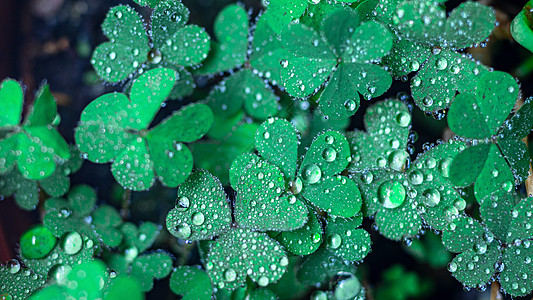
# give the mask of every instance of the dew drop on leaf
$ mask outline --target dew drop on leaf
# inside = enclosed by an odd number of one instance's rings
[[[406,192],[404,187],[401,183],[396,181],[391,180],[383,183],[378,189],[378,198],[384,207],[392,209],[402,205],[405,200],[406,196]]]
[[[433,188],[429,188],[424,191],[423,195],[424,199],[423,197],[424,204],[428,206],[429,207],[433,207],[439,204],[441,197],[440,193],[437,189]]]
[[[319,166],[315,164],[309,164],[304,168],[303,172],[303,176],[304,178],[309,184],[313,184],[318,182],[321,178],[322,172]]]
[[[66,254],[73,255],[80,251],[83,245],[83,241],[81,236],[78,232],[72,231],[74,232],[67,233],[63,238],[63,242],[62,247]]]

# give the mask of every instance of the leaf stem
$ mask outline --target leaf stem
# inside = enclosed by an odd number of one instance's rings
[[[129,214],[129,206],[131,202],[131,190],[127,189],[126,188],[122,196],[122,200],[121,215],[123,219],[127,218]]]
[[[493,281],[491,285],[491,293],[490,300],[503,300],[503,297],[501,293],[500,292],[500,285],[498,281]]]

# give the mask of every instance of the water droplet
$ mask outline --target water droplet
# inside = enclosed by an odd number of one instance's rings
[[[176,227],[176,234],[178,238],[185,239],[187,239],[191,234],[191,229],[189,225],[187,224],[183,224]]]
[[[399,171],[402,170],[406,160],[408,156],[408,153],[404,150],[395,150],[390,153],[387,160],[388,164],[391,169]]]
[[[173,13],[170,18],[172,22],[180,22],[182,19],[181,15],[178,13]]]
[[[431,188],[427,189],[423,192],[424,199],[423,200],[425,205],[427,205],[429,207],[433,207],[439,204],[441,197],[440,193],[437,189]]]
[[[401,112],[397,114],[396,119],[397,122],[399,126],[403,127],[407,127],[410,123],[411,122],[411,118],[409,114],[406,112]]]
[[[109,52],[109,57],[111,60],[115,60],[116,58],[116,53],[115,52],[111,52],[110,54]]]
[[[161,62],[162,58],[162,56],[161,52],[156,49],[152,49],[148,54],[148,61],[149,61],[154,64],[157,64]]]
[[[81,249],[83,245],[83,241],[81,235],[77,232],[74,232],[74,231],[67,234],[63,238],[63,243],[62,245],[64,252],[70,255],[73,255],[79,252]]]
[[[349,99],[351,100],[346,100],[344,104],[344,108],[345,107],[347,111],[351,112],[355,110],[357,106],[357,103],[353,100]]]
[[[395,208],[401,205],[404,201],[406,197],[406,192],[404,186],[400,183],[396,181],[391,180],[383,183],[378,189],[378,196],[379,200],[385,208],[389,208],[390,209]]]
[[[286,267],[289,263],[289,261],[287,257],[285,256],[284,256],[280,259],[279,264],[282,267]]]
[[[280,66],[281,64],[282,68],[287,68],[289,64],[288,60],[284,59],[280,61]]]
[[[332,136],[331,135],[327,135],[325,138],[325,142],[328,144],[333,144],[335,142],[335,138]]]
[[[305,166],[303,170],[303,174],[304,180],[306,180],[309,184],[313,184],[319,181],[321,177],[322,173],[320,168],[318,165],[314,164],[310,164]]]
[[[418,185],[422,183],[424,178],[424,176],[422,172],[418,170],[413,170],[409,175],[409,181],[414,185]]]
[[[185,196],[178,197],[176,207],[178,211],[185,211],[189,208],[190,204],[190,202],[189,198]]]
[[[335,249],[339,248],[342,242],[342,239],[340,235],[335,233],[335,234],[330,235],[328,239],[328,246],[333,249]]]
[[[67,280],[67,276],[70,272],[72,269],[69,265],[59,264],[51,268],[48,274],[48,277],[53,280],[56,284],[66,284]]]
[[[259,286],[265,287],[266,286],[269,284],[269,279],[265,276],[261,276],[258,281]]]
[[[21,253],[24,258],[34,259],[38,259],[43,258],[49,254],[55,246],[57,239],[45,226],[39,225],[25,232],[22,236],[20,240]]]
[[[333,148],[332,147],[328,147],[324,149],[322,153],[322,157],[328,162],[332,162],[336,159],[337,155],[337,151]]]
[[[192,223],[197,226],[199,226],[203,224],[205,220],[205,217],[203,213],[201,212],[195,212],[192,216]]]
[[[237,275],[236,271],[232,268],[228,268],[224,273],[224,277],[225,281],[230,282],[232,282],[236,280]]]
[[[448,265],[448,271],[452,272],[453,274],[453,272],[457,271],[457,264],[454,262],[450,262]]]
[[[7,265],[8,269],[11,274],[15,274],[19,272],[21,270],[21,266],[19,261],[15,259],[11,259],[8,263]]]
[[[295,180],[289,183],[290,188],[292,193],[295,194],[295,195],[300,193],[303,187],[303,183],[300,177],[297,177]],[[289,202],[294,201],[294,202],[290,204],[292,204],[296,202],[296,198],[297,197],[291,196],[294,197],[294,200],[291,198],[289,198]]]
[[[446,69],[446,68],[448,65],[448,63],[446,59],[444,58],[441,58],[437,59],[436,63],[436,67],[438,70],[442,70]]]

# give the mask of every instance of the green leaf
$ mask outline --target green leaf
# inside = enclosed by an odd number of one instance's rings
[[[119,184],[126,188],[137,191],[146,190],[150,188],[155,181],[154,174],[154,163],[149,153],[148,146],[145,139],[137,138],[136,140],[132,141],[126,147],[116,158],[111,167],[112,174]]]
[[[70,159],[70,150],[68,145],[64,139],[61,135],[56,129],[46,126],[28,126],[23,128],[30,136],[35,144],[38,144],[47,148],[47,151],[56,155],[63,159]]]
[[[285,271],[289,261],[282,247],[274,240],[264,233],[254,232],[239,228],[232,228],[218,239],[211,247],[207,257],[206,269],[214,285],[218,287],[233,290],[245,284],[247,276],[260,286],[264,287],[279,280]]]
[[[152,25],[154,40],[154,44],[161,45],[165,43],[165,40],[168,36],[173,34],[183,28],[189,19],[189,10],[181,1],[167,0],[159,0],[159,2],[152,13]]]
[[[297,154],[297,142],[298,144],[297,132],[294,125],[284,119],[274,118],[270,118],[257,129],[255,136],[255,146],[260,156],[280,169],[283,173],[287,181],[292,180],[296,174]]]
[[[379,232],[384,236],[390,239],[398,241],[405,238],[410,238],[417,235],[421,229],[422,225],[422,221],[417,211],[411,207],[413,200],[409,197],[408,201],[404,200],[399,206],[392,208],[384,207],[377,211],[375,221],[378,227]],[[395,191],[399,186],[395,184],[390,192],[392,196],[397,197],[400,199],[405,197]],[[378,193],[378,198],[382,203],[395,203],[391,200],[385,199],[391,196],[379,196],[379,195],[383,195]],[[386,189],[387,185],[383,185],[379,187],[384,190],[383,194],[389,193]]]
[[[15,201],[20,208],[27,210],[34,210],[39,203],[39,191],[38,186],[36,182],[31,180],[26,180],[20,177],[17,188],[18,187],[17,191],[15,195]]]
[[[192,142],[201,138],[209,129],[213,121],[213,114],[207,105],[199,103],[195,103],[184,107],[172,114],[152,129],[148,135],[148,139],[155,139],[185,142]]]
[[[260,77],[256,76],[249,70],[242,70],[232,75],[211,91],[207,100],[208,104],[213,110],[215,114],[226,117],[234,115],[244,107],[248,115],[260,120],[264,120],[268,117],[274,116],[278,111],[278,98],[270,87],[266,85]]]
[[[394,77],[398,78],[419,70],[429,57],[431,53],[431,49],[429,49],[425,46],[418,43],[415,43],[407,39],[401,39],[394,42],[391,50],[388,55],[383,57],[383,65],[389,66],[389,70]]]
[[[445,26],[444,37],[450,46],[456,49],[460,49],[470,47],[474,44],[481,42],[489,37],[494,27],[496,22],[495,10],[492,8],[483,4],[474,2],[465,2],[462,3],[450,13]]]
[[[516,243],[522,240],[530,239],[533,235],[533,230],[531,224],[531,219],[530,217],[533,211],[533,197],[527,197],[529,198],[522,199],[514,208],[511,213],[511,222],[509,226],[509,232],[507,236],[507,242],[512,243]]]
[[[314,213],[310,211],[308,214],[308,218],[306,224],[301,228],[294,230],[281,232],[277,239],[288,251],[296,255],[308,255],[316,251],[321,244],[323,231],[321,225],[321,223],[317,218]]]
[[[248,22],[248,14],[240,5],[227,5],[216,17],[214,27],[214,33],[218,42],[211,42],[211,51],[201,67],[195,72],[198,74],[211,74],[229,70],[244,63],[246,59],[248,44],[248,33],[249,29]]]
[[[120,226],[123,222],[119,213],[112,207],[108,205],[100,205],[92,214],[92,223],[95,228],[97,236],[101,239],[104,244],[110,247],[114,247],[118,246],[122,242],[123,236],[119,229]]]
[[[293,24],[284,29],[281,35],[281,45],[292,54],[280,62],[282,66],[281,75],[283,80],[283,84],[289,94],[293,96],[302,98],[313,94],[318,87],[326,80],[334,69],[337,60],[332,50],[325,40],[320,37],[315,31],[301,24]]]
[[[18,148],[19,134],[12,134],[1,140],[0,141],[0,157],[4,158],[0,160],[0,174],[8,172],[12,169],[17,159],[16,151],[14,150]]]
[[[340,218],[332,219],[328,219],[328,220],[325,232],[326,240],[328,249],[336,255],[350,261],[360,261],[371,251],[371,242],[369,233],[363,229],[355,229],[360,226],[362,222],[362,217],[356,217],[353,219],[344,219]]]
[[[23,93],[22,88],[18,82],[14,80],[10,79],[5,79],[0,85],[0,104],[5,110],[0,117],[0,127],[15,126],[19,124],[21,119],[23,106]]]
[[[533,255],[533,249],[529,246],[530,241],[526,241],[522,244],[518,245],[511,245],[503,250],[503,259],[505,266],[500,274],[500,283],[505,292],[510,294],[513,296],[525,296],[533,290],[533,282],[529,279],[533,274],[533,270],[530,264],[531,258]]]
[[[171,69],[163,68],[158,68],[148,71],[134,81],[130,93],[130,100],[131,104],[127,106],[128,115],[131,119],[128,125],[132,128],[140,130],[147,128],[164,101],[168,96],[173,87],[177,77],[177,72]]]
[[[388,72],[377,66],[369,64],[351,63],[341,63],[333,74],[330,80],[321,95],[319,101],[319,108],[324,115],[335,118],[344,118],[352,115],[358,110],[360,94],[366,99],[370,99],[381,95],[388,90],[393,81]]]
[[[514,79],[508,74],[503,72],[495,71],[486,74],[479,79],[475,95],[468,93],[462,93],[457,96],[450,108],[448,115],[448,123],[452,131],[457,134],[469,138],[476,138],[483,139],[495,134],[512,109],[516,101],[518,94],[518,85]]]
[[[533,2],[529,1],[513,20],[511,24],[511,32],[513,37],[517,42],[528,50],[533,52],[533,35],[531,17],[531,12],[530,12]]]
[[[484,163],[483,169],[480,174],[475,183],[474,189],[476,198],[481,199],[486,196],[497,190],[503,190],[509,192],[514,189],[514,178],[509,166],[501,154],[499,150],[495,145],[491,145],[490,151],[488,155],[487,159]]]
[[[316,178],[310,178],[315,176],[310,177],[307,171],[318,167],[318,178],[331,176],[340,173],[346,169],[351,159],[349,145],[345,137],[337,131],[328,130],[315,137],[302,162],[300,167],[299,174],[305,181],[309,181],[312,185],[316,180]]]
[[[54,97],[50,91],[48,83],[40,87],[36,97],[31,110],[25,123],[25,126],[46,126],[52,123],[57,113],[57,108],[56,101]]]
[[[272,1],[268,6],[266,11],[263,15],[265,20],[275,33],[279,34],[283,28],[287,25],[293,20],[299,18],[305,11],[308,5],[306,1],[302,0],[282,0],[278,1]]]
[[[271,80],[274,85],[281,84],[282,80],[281,77],[282,61],[291,54],[281,46],[281,42],[279,36],[269,25],[268,18],[268,14],[264,13],[257,21],[252,42],[252,52],[250,56],[250,63],[252,67],[262,72],[265,78]]]
[[[164,55],[166,60],[173,64],[188,67],[196,65],[206,59],[210,46],[210,38],[203,28],[193,25],[187,25],[172,35],[164,44],[160,44],[159,48]],[[177,46],[172,44],[172,41],[184,41],[184,43]],[[171,41],[170,46],[168,41]]]
[[[151,290],[153,287],[153,278],[157,279],[161,279],[169,275],[172,269],[172,259],[169,254],[162,252],[155,252],[137,257],[132,264],[131,269],[131,275],[138,279],[141,284],[140,286],[142,291],[146,292]]]
[[[470,217],[462,215],[455,219],[448,230],[443,231],[442,237],[442,241],[445,247],[451,252],[458,253],[473,249],[476,244],[485,244],[484,237],[485,231],[481,224],[476,220]]]
[[[446,12],[443,6],[436,1],[405,1],[398,3],[400,1],[391,1],[391,3],[398,4],[397,6],[393,8],[392,18],[389,18],[400,33],[401,37],[412,40],[424,42],[431,45],[440,42],[439,38],[441,37],[444,27],[446,16]]]
[[[132,278],[120,275],[111,280],[111,281],[107,288],[103,300],[117,300],[126,297],[131,300],[140,300],[144,299],[144,295],[140,289],[138,281]]]
[[[468,56],[437,47],[431,51],[433,53],[419,71],[411,80],[411,88],[412,96],[419,108],[424,112],[435,111],[448,108],[451,104],[457,92],[461,93],[468,92],[473,93],[481,76],[488,72],[484,66],[473,61]]]
[[[325,177],[313,184],[305,184],[302,194],[309,202],[330,215],[343,217],[347,218],[352,217],[360,211],[362,203],[361,195],[357,186],[352,180],[344,176],[337,175]]]
[[[515,206],[515,200],[516,196],[505,191],[499,190],[490,195],[488,195],[480,201],[480,214],[487,228],[501,241],[507,241],[509,236],[508,235],[512,219],[512,211]]]
[[[218,179],[206,171],[197,171],[190,176],[178,189],[178,193],[175,207],[169,212],[166,218],[166,225],[169,232],[180,239],[193,240],[207,240],[220,234],[228,228],[231,222],[230,209],[226,200],[226,196],[223,187]]]
[[[111,40],[98,46],[93,53],[91,62],[98,76],[104,80],[113,83],[122,81],[126,79],[138,69],[139,65],[144,62],[150,49],[148,46],[148,40],[143,22],[140,15],[130,6],[120,5],[110,9],[102,25],[103,33]]]
[[[155,240],[159,234],[160,230],[160,226],[154,223],[150,222],[145,222],[139,225],[138,227],[131,223],[127,222],[122,225],[121,230],[124,236],[124,243],[129,247],[134,247],[141,253],[150,248]]]
[[[87,153],[87,159],[97,163],[105,163],[111,161],[124,150],[129,143],[135,139],[133,135],[124,130],[131,124],[130,113],[125,109],[129,104],[129,100],[125,95],[118,93],[112,93],[101,96],[87,105],[83,111],[80,118],[80,125],[76,128],[75,135],[76,142],[81,152]]]
[[[514,176],[521,182],[525,181],[529,175],[529,162],[530,160],[527,147],[523,141],[519,140],[506,139],[502,139],[498,141],[498,145],[501,152],[509,165]]]
[[[297,272],[297,277],[300,282],[307,285],[313,285],[323,283],[330,278],[340,273],[349,272],[355,273],[355,268],[353,264],[349,264],[343,259],[335,255],[324,247],[322,247],[312,254],[306,257],[306,258]]]
[[[354,171],[363,171],[369,169],[382,168],[388,166],[397,170],[403,169],[404,161],[397,159],[402,157],[407,158],[404,154],[407,147],[409,132],[411,121],[411,116],[407,107],[403,102],[396,100],[389,100],[376,103],[367,110],[364,117],[364,122],[367,132],[365,133],[359,131],[349,132],[346,134],[350,144],[349,148],[351,152],[352,157],[349,170]]]
[[[37,142],[37,140],[25,133],[17,134],[18,140],[18,145],[19,149],[27,149],[31,151],[23,151],[17,158],[17,164],[21,174],[26,178],[36,180],[45,178],[51,175],[54,171],[56,167],[51,149],[42,144]],[[32,152],[31,149],[35,149]]]
[[[476,253],[474,250],[470,249],[456,256],[449,265],[448,270],[453,271],[452,275],[460,282],[467,286],[481,287],[486,285],[495,274],[494,264],[498,262],[501,256],[500,252],[496,243],[488,244],[488,246],[482,254]]]
[[[512,139],[519,140],[527,136],[530,132],[533,127],[533,97],[528,97],[524,102],[517,112],[512,116],[508,123],[504,124],[506,125],[502,127],[502,139]]]
[[[283,231],[296,229],[301,227],[305,224],[307,217],[307,209],[305,205],[292,194],[285,194],[285,182],[282,173],[276,166],[272,165],[253,154],[243,154],[241,157],[241,163],[245,164],[238,174],[237,181],[233,186],[237,193],[237,197],[235,201],[235,218],[240,227],[253,229],[259,231]],[[232,169],[240,166],[233,164]]]
[[[16,260],[10,260],[7,265],[0,265],[0,287],[1,285],[0,295],[8,299],[18,300],[27,299],[29,295],[33,294],[36,290],[40,288],[45,284],[47,277],[34,272],[30,269],[22,268],[20,263]]]
[[[347,42],[352,36],[354,31],[360,24],[360,18],[358,14],[351,10],[338,10],[328,15],[321,25],[321,30],[329,44],[333,47],[336,52],[337,56],[339,56],[344,52]]]
[[[211,281],[206,272],[194,266],[180,266],[174,270],[170,278],[170,287],[173,292],[178,295],[183,295],[183,300],[210,300],[212,296],[212,292]]]
[[[490,150],[492,149],[492,145],[488,144],[479,144],[474,146],[468,147],[456,155],[450,167],[449,176],[450,174],[450,179],[456,186],[465,187],[475,182],[475,181],[482,171],[488,158]]]
[[[342,57],[345,62],[367,62],[379,59],[386,55],[392,48],[393,42],[393,37],[390,31],[382,24],[374,21],[370,21],[361,24],[360,26],[356,28],[349,41],[342,51]]]

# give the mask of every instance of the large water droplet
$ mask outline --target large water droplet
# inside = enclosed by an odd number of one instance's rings
[[[232,282],[236,280],[237,275],[236,271],[232,268],[228,268],[224,273],[224,277],[225,281],[230,282]]]
[[[429,207],[433,207],[439,204],[441,197],[440,193],[437,189],[432,188],[426,189],[423,193],[423,203]]]
[[[405,200],[406,196],[406,192],[404,186],[399,182],[390,180],[384,183],[378,188],[378,197],[383,206],[390,209],[395,208],[401,205]]]
[[[321,177],[322,173],[322,172],[319,166],[315,164],[310,164],[306,166],[305,166],[303,170],[303,174],[304,180],[306,180],[309,184],[313,184],[319,181]]]
[[[177,226],[176,231],[177,237],[183,239],[187,239],[191,234],[191,229],[189,225],[187,224],[184,224]]]
[[[205,217],[203,213],[201,212],[195,212],[192,216],[192,223],[197,226],[199,226],[203,224],[205,220]]]
[[[339,248],[342,242],[342,239],[340,235],[335,233],[335,234],[330,235],[328,238],[328,246],[333,249],[335,249]]]
[[[189,208],[190,204],[190,202],[189,198],[185,196],[178,197],[176,207],[178,211],[185,211]]]
[[[45,226],[39,225],[29,230],[23,234],[20,241],[21,253],[23,257],[31,259],[39,259],[47,256],[52,250],[55,246],[57,239]]]
[[[70,255],[73,255],[79,252],[81,249],[83,245],[83,241],[81,235],[77,232],[70,232],[63,237],[63,243],[62,245],[64,252]]]
[[[8,269],[11,274],[15,274],[19,272],[21,268],[20,262],[19,261],[15,259],[11,259],[8,263],[7,265]]]
[[[337,152],[334,148],[330,147],[326,147],[323,151],[322,153],[322,157],[328,162],[331,162],[335,160],[337,156]]]
[[[411,122],[411,118],[409,114],[406,112],[401,112],[397,114],[396,119],[397,124],[402,127],[407,127],[410,123]]]

